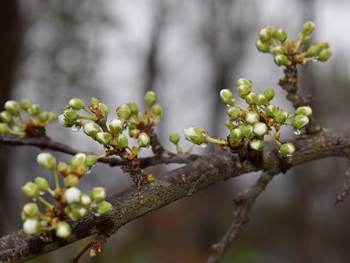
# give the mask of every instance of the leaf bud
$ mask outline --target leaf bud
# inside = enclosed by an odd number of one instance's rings
[[[81,99],[77,98],[74,98],[70,100],[68,104],[72,109],[76,110],[80,110],[84,108],[85,107],[84,103]]]
[[[254,150],[259,151],[261,151],[264,147],[265,145],[264,141],[260,140],[253,140],[249,142],[250,147]]]
[[[104,132],[98,132],[96,135],[96,139],[99,143],[103,145],[107,145],[110,141],[112,139],[112,135],[110,133]]]
[[[220,91],[220,97],[221,101],[226,105],[233,106],[236,104],[234,103],[235,99],[233,93],[228,89],[224,89]]]
[[[176,145],[178,145],[180,139],[180,135],[176,132],[174,132],[170,134],[169,138],[170,142],[171,142]]]
[[[156,93],[152,91],[148,91],[145,95],[144,99],[146,103],[147,108],[149,109],[156,103],[157,99]]]
[[[83,129],[84,133],[91,137],[94,137],[97,133],[101,131],[100,126],[98,124],[91,122],[83,124]]]
[[[295,117],[292,122],[292,126],[297,129],[301,129],[306,126],[309,122],[309,118],[304,115],[299,115],[295,116]]]
[[[293,144],[291,143],[284,143],[280,146],[279,151],[280,153],[284,155],[290,155],[295,152],[295,148]]]
[[[120,106],[119,106],[116,111],[117,116],[121,119],[126,120],[128,119],[131,113],[131,111],[128,105],[129,104],[124,104]]]
[[[20,113],[20,105],[18,104],[19,103],[13,100],[9,100],[11,101],[7,101],[4,106],[5,110],[10,113],[16,116],[18,116]]]
[[[144,149],[148,148],[150,144],[150,140],[149,136],[145,133],[140,133],[138,137],[138,144],[140,148],[144,148]]]

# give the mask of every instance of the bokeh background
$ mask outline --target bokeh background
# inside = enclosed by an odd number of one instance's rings
[[[59,114],[70,98],[79,97],[88,103],[91,97],[96,97],[109,106],[111,118],[116,107],[131,100],[143,105],[143,97],[147,90],[155,91],[164,112],[164,120],[155,128],[166,149],[176,150],[168,141],[169,134],[175,131],[182,134],[183,129],[192,126],[204,127],[212,137],[226,137],[227,131],[224,125],[226,108],[220,101],[218,94],[221,89],[228,88],[235,92],[235,81],[242,76],[252,80],[254,89],[259,92],[270,86],[276,89],[275,103],[287,110],[292,110],[277,82],[283,75],[282,69],[275,66],[271,56],[259,53],[254,46],[259,30],[268,25],[284,28],[290,37],[295,38],[305,20],[315,21],[316,27],[311,42],[318,40],[329,40],[333,55],[327,63],[312,63],[299,69],[301,94],[312,94],[315,119],[324,127],[345,128],[350,127],[350,56],[348,51],[350,43],[350,2],[346,0],[329,1],[323,0],[272,1],[244,0],[126,0],[110,1],[14,0],[0,2],[0,109],[8,99],[27,99]],[[252,211],[251,220],[220,262],[286,262],[349,262],[350,254],[350,198],[334,208],[331,203],[341,188],[348,162],[346,158],[332,158],[317,161],[294,168],[286,174],[277,176],[258,199]],[[205,262],[210,254],[210,246],[221,239],[232,220],[234,197],[253,183],[260,174],[256,173],[219,183],[132,222],[125,226],[104,245],[102,255],[92,259],[85,254],[81,262]],[[0,145],[0,234],[4,235],[23,227],[19,215],[22,207],[27,201],[19,187],[38,176],[52,177],[47,171],[39,168],[35,160],[40,150],[29,147],[11,148]],[[129,187],[132,180],[118,168],[112,168],[99,164],[80,184],[87,193],[95,185],[105,186],[110,194]],[[52,140],[64,142],[76,149],[100,154],[102,149],[81,132],[75,133],[55,123],[47,129]],[[69,262],[92,238],[88,238],[29,262]],[[177,167],[176,165],[150,167],[151,173],[158,174]],[[196,148],[195,153],[205,154],[213,148]],[[57,160],[67,161],[70,157],[55,152]],[[294,136],[290,129],[284,129],[284,137]],[[183,139],[179,142],[184,149],[191,145]]]

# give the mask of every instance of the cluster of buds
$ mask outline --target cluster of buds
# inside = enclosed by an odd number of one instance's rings
[[[27,136],[31,136],[31,130],[38,127],[42,128],[48,124],[56,121],[56,114],[53,112],[41,111],[40,105],[36,104],[32,104],[26,100],[22,100],[19,102],[11,100],[6,102],[4,106],[5,110],[0,113],[0,118],[2,122],[0,125],[0,134],[10,135]],[[21,112],[26,112],[30,119],[24,119]]]
[[[116,109],[116,116],[107,124],[107,116],[109,112],[108,108],[105,104],[101,103],[95,98],[91,99],[89,107],[86,107],[81,99],[77,98],[71,99],[68,104],[63,110],[63,114],[59,116],[59,123],[66,127],[72,127],[73,131],[78,131],[82,127],[85,134],[101,144],[106,148],[128,149],[131,157],[137,156],[141,149],[149,148],[150,142],[149,134],[141,131],[147,126],[155,126],[162,120],[162,109],[159,104],[155,104],[157,99],[155,92],[147,92],[145,96],[145,100],[147,108],[142,116],[138,106],[134,101],[120,106]],[[129,141],[124,132],[128,127],[129,131],[129,136],[137,139],[138,147],[129,147]],[[77,112],[81,110],[89,114],[88,116],[82,115]]]
[[[106,195],[105,189],[101,187],[94,187],[89,194],[82,193],[78,186],[79,180],[83,173],[93,166],[101,156],[94,156],[81,153],[76,154],[71,160],[70,165],[60,162],[56,167],[56,161],[55,157],[48,153],[42,153],[37,156],[37,161],[40,166],[53,172],[55,184],[55,188],[53,190],[46,179],[42,177],[36,177],[34,182],[27,182],[21,189],[26,196],[34,201],[39,201],[45,205],[45,213],[41,213],[36,202],[27,203],[23,208],[21,213],[21,217],[24,222],[23,227],[25,234],[29,236],[36,236],[42,231],[50,231],[54,230],[57,237],[61,238],[65,238],[69,237],[71,230],[70,226],[67,222],[66,219],[77,220],[86,216],[89,210],[93,210],[96,216],[104,215],[112,209],[112,205],[109,202],[105,201]],[[47,201],[43,196],[47,193],[59,204],[56,206]],[[57,173],[58,171],[65,177],[63,181],[66,187],[61,189]]]
[[[248,143],[251,149],[259,151],[265,147],[264,136],[268,135],[276,142],[279,147],[279,153],[286,155],[290,155],[295,151],[295,147],[290,143],[279,143],[280,133],[280,128],[283,124],[293,126],[295,134],[300,134],[302,129],[308,124],[312,111],[310,107],[306,106],[299,107],[294,113],[290,114],[282,109],[275,106],[271,101],[275,94],[273,89],[269,87],[261,94],[257,94],[252,91],[252,83],[245,78],[241,78],[236,82],[239,96],[249,105],[246,110],[235,103],[235,97],[229,89],[221,90],[220,97],[223,103],[231,108],[227,109],[228,120],[225,124],[230,131],[228,140],[212,139],[205,130],[196,127],[192,127],[184,131],[186,139],[197,145],[204,146],[208,143],[215,143],[219,145],[229,145],[233,148]]]
[[[303,52],[298,50],[302,46],[307,46],[309,42],[315,26],[313,22],[308,21],[302,26],[302,31],[298,33],[298,42],[287,38],[286,32],[282,28],[277,29],[271,26],[262,29],[259,33],[259,40],[255,44],[257,48],[260,52],[273,54],[274,62],[279,66],[290,66],[297,63],[304,64],[309,61],[325,61],[329,59],[332,54],[331,53],[328,42],[323,41],[319,41],[315,43]]]

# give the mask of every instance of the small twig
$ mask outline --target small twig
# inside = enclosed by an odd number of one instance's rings
[[[338,202],[340,202],[344,200],[346,196],[350,194],[350,159],[349,157],[349,162],[347,170],[345,173],[345,179],[343,184],[342,189],[338,195],[336,197],[333,202],[334,207]]]
[[[215,244],[211,248],[214,252],[211,256],[207,261],[207,263],[213,263],[218,261],[226,251],[235,238],[236,239],[244,224],[250,220],[250,211],[256,199],[259,195],[265,188],[268,183],[273,179],[273,175],[269,174],[268,172],[264,171],[259,178],[250,188],[246,190],[242,193],[238,194],[234,201],[236,206],[236,210],[234,213],[234,220],[226,233],[222,239],[219,243]]]

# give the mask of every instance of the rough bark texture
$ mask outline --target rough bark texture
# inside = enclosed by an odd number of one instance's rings
[[[216,182],[254,171],[264,170],[271,174],[285,172],[292,167],[303,163],[322,158],[340,156],[349,156],[350,150],[350,130],[325,130],[316,134],[310,135],[303,135],[287,140],[295,145],[296,151],[292,157],[281,156],[278,152],[277,146],[272,142],[268,142],[262,153],[252,152],[241,155],[234,153],[227,147],[218,148],[212,152],[180,168],[161,175],[155,175],[156,181],[142,187],[142,193],[145,199],[145,204],[141,205],[138,191],[134,185],[122,192],[111,195],[107,200],[113,204],[113,210],[105,216],[97,217],[91,213],[84,219],[72,223],[72,236],[65,240],[56,238],[52,233],[43,233],[40,237],[26,238],[22,230],[15,232],[0,239],[0,262],[23,262],[39,256],[91,235],[98,234],[110,235],[116,232],[120,227],[134,219],[158,209],[174,201],[192,194]]]

